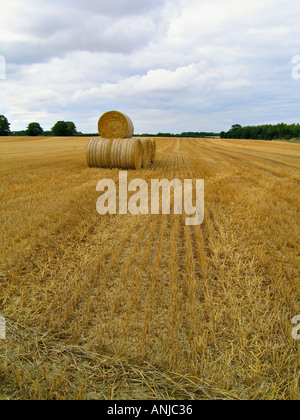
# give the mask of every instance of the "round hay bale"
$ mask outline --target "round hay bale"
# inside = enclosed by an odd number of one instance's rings
[[[101,154],[100,152],[101,158],[100,167],[105,168],[110,168],[111,162],[111,155],[110,157],[111,152],[112,140],[110,139],[101,139]]]
[[[87,163],[89,167],[93,167],[104,168],[110,167],[110,157],[111,159],[110,153],[112,141],[111,139],[93,138],[89,141],[87,148]]]
[[[101,116],[98,122],[98,130],[100,137],[113,139],[116,138],[131,138],[134,133],[134,127],[131,119],[126,115],[120,112],[116,111],[111,111],[106,113]]]
[[[98,139],[96,138],[95,138],[93,143],[92,146],[91,151],[91,155],[92,163],[93,167],[97,167],[96,155],[96,151],[98,143]]]
[[[143,152],[142,145],[139,139],[134,138],[130,139],[114,139],[112,143],[111,154],[111,168],[128,169],[134,169],[139,170],[142,166]]]
[[[102,148],[102,141],[97,141],[95,142],[94,157],[95,167],[100,167],[102,162],[102,158],[101,154]]]
[[[88,146],[88,154],[89,158],[88,163],[90,167],[94,167],[93,163],[93,159],[92,152],[93,146],[95,139],[91,139],[91,140]]]
[[[129,162],[130,157],[128,152],[129,150],[130,139],[124,139],[121,143],[120,161],[119,164],[121,168],[122,168],[126,167],[128,160]]]
[[[143,148],[140,140],[138,139],[130,139],[127,146],[124,147],[128,149],[127,156],[127,162],[129,163],[129,167],[132,168],[137,169],[141,169],[143,160]]]
[[[130,143],[130,154],[132,157],[132,163],[131,165],[134,169],[139,170],[140,170],[142,166],[143,154],[143,148],[140,140],[138,139],[133,139]]]
[[[119,157],[119,139],[113,139],[112,141],[111,154],[110,158],[111,168],[117,168],[119,167],[118,163]]]
[[[89,167],[95,167],[94,150],[97,143],[98,138],[91,138],[89,142],[87,148],[87,162]]]
[[[154,163],[155,162],[156,154],[156,140],[154,139],[150,139],[152,148],[151,153],[151,163]]]
[[[87,151],[87,162],[89,167],[106,168],[133,169],[139,170],[142,166],[143,160],[143,147],[141,142],[138,138],[126,139],[114,139],[92,138],[88,144]]]
[[[143,161],[142,166],[144,169],[148,169],[149,168],[151,164],[152,148],[152,143],[149,139],[141,138],[140,140],[142,144],[143,150]]]
[[[91,167],[90,151],[90,146],[93,139],[90,139],[90,140],[87,146],[86,153],[86,157],[88,166]]]

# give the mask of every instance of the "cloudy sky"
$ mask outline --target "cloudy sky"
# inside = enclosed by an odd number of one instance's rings
[[[134,123],[136,133],[199,131],[226,131],[235,123],[246,125],[283,122],[289,123],[300,122],[300,78],[292,77],[294,65],[300,57],[300,0],[81,0],[1,0],[0,30],[0,114],[6,115],[11,125],[11,130],[23,130],[31,122],[37,121],[47,131],[59,120],[73,121],[80,132],[96,132],[98,119],[105,111],[118,110],[130,116]],[[4,79],[4,61],[6,70]]]

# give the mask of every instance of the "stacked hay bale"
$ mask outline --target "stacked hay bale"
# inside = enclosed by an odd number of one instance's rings
[[[87,149],[87,162],[89,167],[108,168],[132,169],[149,168],[154,159],[153,156],[153,141],[146,139],[133,138],[134,128],[132,121],[127,115],[116,111],[112,111],[101,116],[98,122],[98,131],[101,138],[92,138],[89,143]]]
[[[154,163],[155,162],[156,154],[156,140],[154,139],[150,139],[151,145],[151,163]]]
[[[143,151],[143,161],[142,166],[144,169],[148,169],[149,168],[151,164],[152,146],[151,140],[143,138],[141,140]]]
[[[89,143],[87,149],[87,162],[89,167],[107,168],[133,169],[137,170],[141,169],[143,160],[143,150],[141,142],[139,139],[114,139],[92,138]]]
[[[107,167],[111,167],[111,148],[113,140],[109,139],[92,138],[88,144],[87,151],[87,162],[89,167],[100,167],[104,168]]]
[[[112,141],[111,156],[111,168],[133,169],[139,170],[142,166],[143,152],[142,145],[139,139],[131,138],[129,139],[115,139]]]

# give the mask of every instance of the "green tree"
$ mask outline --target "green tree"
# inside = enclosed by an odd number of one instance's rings
[[[77,132],[75,124],[72,122],[58,121],[52,128],[52,134],[55,136],[72,136],[76,135]]]
[[[68,127],[65,121],[58,121],[52,128],[52,134],[55,136],[67,136],[68,131]]]
[[[4,115],[0,115],[0,136],[6,136],[10,135],[10,124],[7,119]]]
[[[40,136],[43,132],[43,130],[39,123],[35,122],[31,123],[30,123],[27,128],[27,135],[30,136]]]
[[[243,127],[237,124],[233,126],[228,132],[222,132],[221,135],[222,138],[251,139],[258,140],[266,140],[283,139],[300,138],[300,124],[294,124],[288,125],[283,123],[279,123],[281,124],[273,125],[269,124],[256,126],[249,126]]]
[[[77,130],[75,124],[72,122],[66,122],[68,129],[68,136],[75,136],[77,134]]]

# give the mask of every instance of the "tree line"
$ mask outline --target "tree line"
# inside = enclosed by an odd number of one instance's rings
[[[141,135],[137,135],[135,136],[142,137],[174,137],[179,138],[177,137],[192,138],[196,138],[213,137],[220,136],[220,133],[206,132],[184,132],[180,134],[164,133],[160,133],[154,134],[145,133]]]
[[[153,134],[146,133],[135,136],[154,137],[193,137],[197,138],[210,137],[215,137],[219,136],[222,138],[243,139],[266,140],[278,140],[280,139],[287,140],[300,138],[300,124],[289,124],[291,125],[283,123],[275,125],[242,126],[238,124],[233,125],[228,132],[222,131],[221,133],[205,132],[184,132],[180,134],[163,133]],[[44,131],[38,122],[33,122],[29,124],[25,130],[19,131],[10,131],[10,124],[4,115],[0,115],[0,136],[55,136],[59,137],[64,136],[70,137],[79,136],[98,136],[98,133],[84,133],[78,132],[74,122],[59,121],[48,131]]]
[[[76,125],[72,122],[66,121],[59,121],[52,127],[50,131],[44,131],[38,122],[33,122],[29,124],[25,130],[17,131],[10,131],[10,124],[7,119],[4,115],[0,115],[0,136],[52,136],[63,137],[86,136],[90,136],[90,134],[84,134],[77,131]],[[91,134],[96,136],[99,134]]]
[[[300,138],[300,124],[293,124],[289,125],[284,123],[281,123],[276,125],[272,125],[246,126],[244,127],[238,124],[233,125],[228,132],[221,131],[220,136],[222,138],[243,139],[266,140],[278,140],[280,139],[289,140],[293,138]]]

